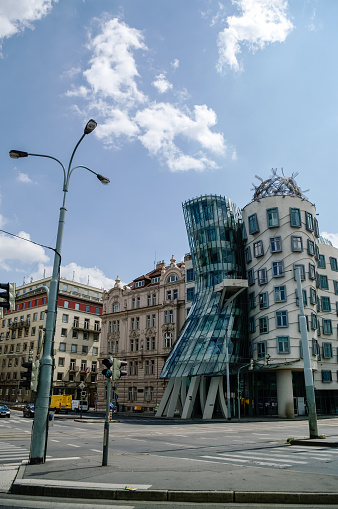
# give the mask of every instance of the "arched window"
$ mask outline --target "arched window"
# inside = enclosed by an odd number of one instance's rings
[[[112,306],[112,312],[115,313],[120,311],[120,306],[119,302],[114,302]]]
[[[173,282],[178,281],[178,278],[176,274],[173,274],[169,276],[167,280],[167,283],[169,283]]]

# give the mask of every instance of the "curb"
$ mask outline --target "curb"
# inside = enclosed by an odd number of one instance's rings
[[[290,440],[289,443],[291,445],[314,446],[319,447],[326,447],[337,448],[338,446],[338,442],[334,442],[326,441],[322,439],[318,440],[314,439],[293,439],[295,440]]]
[[[230,490],[228,491],[188,491],[160,490],[140,490],[132,491],[109,488],[103,484],[102,488],[78,487],[52,486],[46,479],[45,485],[26,484],[18,478],[12,485],[11,493],[17,495],[92,499],[105,500],[151,501],[172,502],[182,502],[231,503],[292,504],[338,504],[338,492],[334,493],[320,492],[315,493],[311,492],[301,492],[297,493],[283,492],[239,492]]]

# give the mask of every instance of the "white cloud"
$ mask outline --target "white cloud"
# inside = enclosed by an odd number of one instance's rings
[[[152,84],[160,93],[164,93],[173,88],[173,86],[166,78],[164,74],[161,74],[157,76],[156,75],[155,79]]]
[[[179,66],[180,63],[178,59],[175,59],[171,64],[171,66],[174,68],[172,69],[176,69],[180,67]]]
[[[0,215],[0,228],[3,228],[6,223],[7,223],[7,219],[1,214]]]
[[[81,266],[73,262],[65,266],[61,266],[60,273],[60,277],[67,280],[92,286],[98,288],[103,288],[108,290],[114,286],[115,280],[107,277],[102,271],[96,267],[92,267],[90,268]],[[41,263],[40,263],[37,271],[30,275],[33,279],[35,281],[52,275],[52,266],[47,266]],[[122,286],[127,283],[121,283]]]
[[[135,119],[138,125],[143,129],[144,133],[139,136],[139,139],[152,155],[158,155],[165,160],[172,171],[194,169],[199,170],[203,170],[209,167],[216,167],[214,163],[204,156],[194,157],[189,155],[183,154],[179,148],[175,145],[174,139],[181,135],[190,141],[197,141],[204,148],[210,150],[215,153],[221,154],[225,153],[226,148],[223,135],[219,133],[215,133],[210,130],[210,127],[216,124],[217,120],[215,113],[204,105],[194,107],[194,115],[195,119],[168,103],[154,103],[136,114]]]
[[[48,15],[52,8],[53,2],[58,2],[58,0],[1,0],[0,5],[0,39],[8,38],[18,33],[23,31],[27,28],[33,29],[33,23],[38,20],[39,20]]]
[[[90,60],[91,67],[83,73],[94,94],[105,99],[110,98],[119,103],[130,105],[134,103],[144,102],[147,98],[138,88],[136,81],[138,74],[135,60],[131,51],[140,50],[148,50],[143,41],[143,34],[138,30],[132,28],[115,18],[102,25],[102,31],[97,36],[90,40],[88,47],[92,52],[93,56]]]
[[[0,268],[7,270],[18,270],[17,264],[14,268],[10,266],[10,262],[19,262],[25,265],[39,262],[43,263],[49,261],[49,257],[47,256],[43,247],[26,241],[19,238],[10,236],[0,233]],[[30,235],[24,231],[18,232],[18,237],[21,237],[30,241]]]
[[[16,176],[16,181],[22,183],[32,183],[32,181],[27,174],[24,173],[19,171],[17,178]]]
[[[237,6],[241,13],[241,16],[230,16],[226,18],[228,27],[218,34],[219,59],[217,69],[221,72],[225,66],[230,66],[233,70],[238,71],[242,69],[237,57],[241,52],[241,46],[246,45],[253,52],[258,49],[262,49],[268,44],[276,42],[283,42],[293,28],[291,21],[287,17],[286,11],[288,6],[287,0],[232,0],[232,3]]]
[[[100,24],[98,35],[91,37],[88,48],[91,52],[89,67],[81,74],[87,83],[72,87],[66,94],[70,97],[76,97],[86,105],[86,113],[91,112],[99,122],[94,134],[108,146],[116,146],[122,142],[124,135],[129,141],[139,140],[148,151],[151,156],[155,156],[172,171],[180,171],[194,169],[199,171],[217,167],[217,163],[204,152],[212,152],[214,156],[224,156],[226,152],[226,145],[223,134],[211,131],[217,122],[216,113],[205,105],[194,105],[192,114],[182,103],[189,97],[185,90],[174,95],[180,98],[180,106],[167,103],[157,103],[144,94],[139,85],[142,81],[135,59],[137,55],[141,57],[140,50],[147,51],[143,35],[139,30],[130,27],[115,17]],[[167,80],[165,74],[161,72],[152,83],[161,94],[172,88],[172,84]],[[192,148],[194,154],[184,153],[183,145],[187,151]],[[180,61],[174,60],[173,67],[178,68]],[[73,105],[74,110],[80,112],[80,105]]]
[[[337,248],[338,248],[338,233],[335,233],[321,232],[321,236],[326,239],[327,239],[332,242],[333,246]]]

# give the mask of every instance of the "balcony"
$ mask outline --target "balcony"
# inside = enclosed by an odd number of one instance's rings
[[[100,326],[92,325],[87,324],[87,322],[75,321],[73,323],[73,330],[78,330],[92,332],[96,333],[100,333],[101,332],[101,328]]]
[[[22,320],[18,321],[15,321],[11,323],[8,327],[10,328],[8,329],[18,329],[30,326],[31,322],[30,320]]]

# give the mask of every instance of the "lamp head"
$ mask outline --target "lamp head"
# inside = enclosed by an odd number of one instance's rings
[[[95,120],[91,119],[87,122],[87,123],[84,130],[84,134],[88,134],[92,132],[97,126],[97,122]]]
[[[14,159],[17,159],[23,157],[28,157],[28,153],[23,151],[13,150],[12,149],[9,153],[10,157]]]
[[[97,174],[97,178],[99,179],[101,183],[106,185],[110,183],[110,180],[106,177],[100,174]]]

